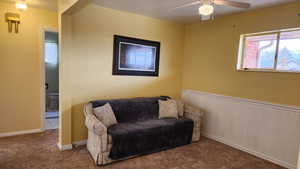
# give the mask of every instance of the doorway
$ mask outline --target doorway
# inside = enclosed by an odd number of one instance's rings
[[[44,52],[44,59],[45,85],[45,97],[44,128],[46,130],[52,129],[56,129],[58,128],[59,116],[59,64],[58,33],[56,32],[48,31],[44,31],[44,40],[43,44]]]

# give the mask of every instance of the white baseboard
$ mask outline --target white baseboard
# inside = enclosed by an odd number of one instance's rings
[[[87,144],[87,140],[80,140],[82,141],[78,141],[72,142],[72,144],[75,148],[76,147],[80,146],[85,145]]]
[[[35,133],[39,133],[45,131],[42,129],[34,129],[30,130],[26,130],[13,132],[1,133],[0,134],[0,138],[2,137],[6,137],[19,135],[30,134]]]
[[[235,148],[248,153],[258,157],[266,160],[276,164],[284,167],[290,169],[296,169],[297,167],[293,165],[289,164],[285,162],[274,158],[259,152],[254,151],[242,146],[231,142],[220,137],[205,133],[202,132],[201,135],[202,135],[213,140],[215,140],[222,143]]]
[[[81,140],[79,141],[75,141],[71,143],[73,144],[63,145],[63,146],[58,143],[57,144],[58,148],[62,151],[66,150],[70,150],[74,147],[83,146],[81,145],[86,145],[87,140]]]
[[[59,143],[57,143],[57,145],[59,149],[59,150],[63,151],[67,150],[71,150],[73,148],[72,144],[62,145]]]

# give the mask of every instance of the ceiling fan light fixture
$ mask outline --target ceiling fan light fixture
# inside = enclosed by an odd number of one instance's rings
[[[213,14],[214,10],[214,7],[212,5],[208,4],[203,4],[203,5],[199,7],[199,14],[202,15],[207,16]]]

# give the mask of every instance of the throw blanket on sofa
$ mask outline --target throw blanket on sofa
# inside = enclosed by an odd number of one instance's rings
[[[128,123],[121,123],[113,125],[108,128],[108,132],[112,137],[112,148],[109,157],[115,160],[126,157],[137,155],[145,154],[155,152],[191,143],[192,138],[193,126],[194,125],[192,120],[184,118],[174,119],[176,118],[165,118],[163,119],[153,119],[144,121],[140,121]]]

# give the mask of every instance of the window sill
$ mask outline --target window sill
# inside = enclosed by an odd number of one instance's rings
[[[263,72],[278,73],[297,73],[295,74],[300,73],[300,71],[290,71],[276,70],[261,69],[237,69],[237,71],[246,72]]]

